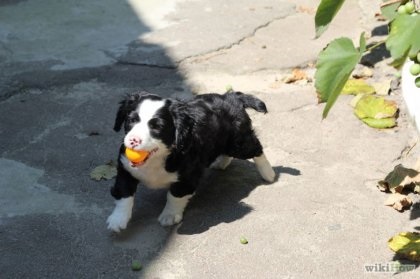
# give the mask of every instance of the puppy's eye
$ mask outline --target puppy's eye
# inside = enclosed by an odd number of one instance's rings
[[[129,124],[133,124],[140,121],[140,119],[137,113],[135,114],[129,115],[127,119],[127,123]]]
[[[158,130],[162,128],[163,128],[164,124],[164,120],[162,119],[156,118],[154,118],[150,120],[148,124],[150,128],[151,129]]]

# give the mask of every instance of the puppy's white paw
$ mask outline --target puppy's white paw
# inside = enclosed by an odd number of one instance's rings
[[[218,157],[217,157],[215,161],[210,165],[210,168],[214,169],[225,170],[230,164],[233,158],[232,157],[224,156],[226,155],[222,155]]]
[[[265,181],[270,182],[274,182],[275,177],[275,173],[271,166],[267,166],[260,169],[259,168],[259,172],[261,176]]]
[[[161,213],[158,219],[158,220],[162,226],[171,226],[175,224],[177,224],[182,221],[182,213],[173,213],[165,212],[165,211]]]
[[[183,215],[184,210],[189,200],[192,196],[193,195],[187,195],[183,197],[179,198],[175,197],[169,192],[167,194],[167,202],[164,209],[158,218],[158,220],[162,226],[170,226],[178,223],[182,221]]]
[[[111,215],[107,218],[108,229],[111,230],[115,232],[120,232],[121,230],[126,228],[128,223],[131,218],[133,205],[134,201],[134,197],[130,197],[126,198],[123,198],[119,200],[116,200],[116,205]]]
[[[266,157],[263,153],[261,156],[257,157],[254,158],[254,161],[256,164],[257,169],[260,174],[262,178],[268,182],[273,182],[275,178],[275,173],[271,165],[266,158]]]
[[[126,228],[130,218],[128,216],[121,214],[116,213],[114,212],[108,217],[107,222],[108,226],[107,227],[108,229],[118,233],[122,230]]]

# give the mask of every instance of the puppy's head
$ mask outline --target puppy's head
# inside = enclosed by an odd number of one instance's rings
[[[123,126],[125,131],[124,145],[129,148],[136,150],[146,150],[153,153],[167,149],[172,145],[175,137],[175,130],[172,117],[168,110],[170,102],[156,95],[150,94],[146,92],[140,92],[129,96],[121,102],[116,118],[114,126],[114,131],[120,131]]]

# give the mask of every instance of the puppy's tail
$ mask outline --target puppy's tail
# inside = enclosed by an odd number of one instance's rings
[[[267,113],[267,109],[265,103],[259,99],[251,95],[245,94],[241,92],[232,92],[231,94],[238,100],[242,103],[244,108],[251,108],[259,112]]]

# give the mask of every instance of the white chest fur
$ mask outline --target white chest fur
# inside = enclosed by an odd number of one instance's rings
[[[139,167],[132,167],[128,159],[123,155],[121,157],[121,161],[127,171],[134,177],[142,182],[146,186],[153,189],[166,188],[178,180],[178,175],[176,172],[174,173],[167,172],[165,169],[165,160],[166,156],[160,156],[158,155],[151,158],[143,165]]]

